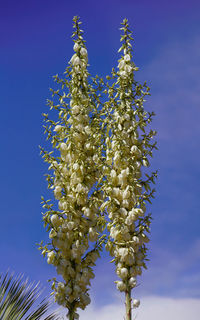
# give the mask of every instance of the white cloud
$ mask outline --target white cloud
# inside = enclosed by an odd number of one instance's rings
[[[141,306],[133,311],[133,319],[142,320],[178,320],[176,319],[186,320],[190,319],[195,320],[199,320],[200,308],[200,299],[172,299],[167,297],[152,296],[144,297],[141,302]],[[119,320],[124,320],[124,306],[122,302],[119,302],[105,306],[100,308],[93,305],[91,305],[85,310],[80,312],[80,320],[112,320],[110,319]]]

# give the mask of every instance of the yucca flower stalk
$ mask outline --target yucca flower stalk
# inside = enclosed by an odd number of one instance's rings
[[[70,320],[78,319],[77,308],[84,309],[90,302],[89,292],[90,280],[94,277],[93,268],[102,248],[103,243],[107,242],[105,247],[110,253],[116,266],[116,272],[120,279],[116,281],[117,289],[125,293],[126,307],[126,320],[131,320],[132,314],[132,309],[139,306],[140,300],[130,298],[132,290],[137,284],[137,276],[142,274],[142,269],[146,268],[148,235],[150,231],[151,215],[148,211],[147,205],[155,195],[153,185],[158,172],[149,172],[149,161],[156,146],[156,142],[152,142],[156,132],[148,128],[154,114],[145,110],[143,104],[150,90],[146,83],[142,85],[135,80],[134,74],[138,69],[132,60],[132,35],[126,18],[123,22],[121,30],[124,32],[121,38],[122,45],[118,52],[122,52],[117,71],[113,69],[112,76],[106,78],[112,80],[112,84],[106,83],[96,75],[91,86],[87,69],[88,63],[88,56],[78,16],[73,18],[75,31],[72,36],[74,43],[74,53],[66,70],[64,79],[55,76],[55,81],[61,86],[61,90],[52,90],[52,96],[58,99],[57,105],[52,99],[48,101],[49,106],[58,114],[58,122],[50,119],[48,114],[44,114],[46,124],[45,131],[51,141],[53,151],[48,152],[41,148],[44,160],[49,163],[49,169],[52,173],[47,175],[48,187],[53,190],[55,199],[51,201],[42,199],[43,206],[46,210],[43,219],[49,232],[50,244],[40,246],[43,256],[47,255],[47,263],[55,265],[57,274],[62,277],[61,282],[56,276],[53,280],[52,287],[56,302],[68,309],[68,316]],[[105,241],[106,235],[101,234],[107,223],[109,238]],[[106,102],[102,104],[103,99],[99,90],[107,94]]]
[[[108,216],[108,222],[107,226],[109,233],[109,237],[106,247],[112,256],[116,266],[116,272],[120,279],[116,281],[117,289],[125,293],[126,307],[126,320],[131,320],[132,313],[131,309],[139,306],[140,301],[136,299],[131,300],[131,291],[137,284],[137,276],[142,274],[142,268],[146,268],[147,252],[147,244],[149,240],[148,234],[150,230],[151,215],[146,210],[147,204],[153,196],[155,190],[151,187],[156,176],[156,172],[148,174],[145,169],[149,166],[149,159],[152,155],[152,150],[156,147],[156,143],[152,142],[152,138],[155,136],[156,132],[150,129],[148,131],[148,125],[152,120],[153,113],[145,111],[143,105],[146,96],[149,95],[149,88],[146,84],[142,85],[135,81],[134,74],[138,69],[132,60],[132,34],[129,28],[127,19],[124,19],[121,29],[123,33],[121,37],[122,46],[118,51],[123,53],[119,61],[118,70],[112,72],[113,84],[107,86],[108,99],[105,105],[107,112],[107,117],[104,121],[107,128],[106,149],[106,156],[104,170],[104,179],[102,188],[104,192],[105,203],[100,207],[107,210]]]
[[[8,271],[4,276],[1,273],[0,278],[0,320],[37,320],[41,319],[46,320],[59,320],[58,312],[49,312],[49,310],[52,306],[52,302],[49,298],[40,299],[42,294],[42,290],[38,283],[29,282],[28,278],[25,280],[23,275],[15,276],[13,272],[11,275]]]
[[[43,207],[48,210],[44,213],[43,219],[48,227],[50,244],[40,246],[43,255],[47,255],[47,262],[55,266],[58,275],[62,275],[62,282],[54,277],[52,288],[55,295],[55,301],[68,309],[68,316],[70,320],[78,319],[77,308],[84,309],[90,302],[90,297],[88,292],[90,285],[90,280],[94,278],[93,267],[102,247],[102,239],[100,235],[104,221],[100,213],[99,208],[102,201],[99,185],[102,169],[101,131],[99,125],[98,112],[94,97],[95,91],[88,82],[88,55],[78,17],[74,17],[74,32],[72,36],[74,43],[74,53],[65,72],[66,78],[62,79],[57,76],[55,78],[56,82],[61,85],[61,90],[52,90],[52,95],[58,97],[58,104],[48,100],[49,107],[55,110],[59,115],[58,121],[50,120],[48,114],[44,114],[46,123],[45,129],[52,144],[53,151],[49,152],[41,150],[45,161],[49,163],[49,169],[54,173],[47,175],[48,187],[53,190],[55,199],[52,203],[43,199]]]

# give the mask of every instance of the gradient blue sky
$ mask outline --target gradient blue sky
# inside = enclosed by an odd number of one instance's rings
[[[146,104],[147,108],[156,112],[154,125],[158,132],[158,144],[159,148],[153,160],[153,166],[159,170],[156,198],[152,204],[153,221],[149,256],[151,260],[148,264],[149,268],[140,279],[140,285],[135,291],[138,298],[154,296],[178,299],[200,299],[200,201],[199,192],[200,168],[199,164],[200,152],[200,76],[200,2],[192,0],[182,1],[113,0],[89,1],[46,0],[40,1],[4,1],[0,0],[0,95],[2,136],[1,141],[1,200],[0,204],[1,220],[1,248],[0,271],[4,272],[9,268],[18,272],[23,272],[33,280],[39,280],[46,285],[46,279],[54,275],[54,269],[45,262],[34,244],[46,238],[41,218],[40,196],[47,193],[44,175],[48,169],[39,156],[38,144],[45,144],[42,125],[42,113],[47,111],[46,99],[50,97],[49,87],[53,86],[52,76],[63,72],[72,54],[72,17],[79,14],[83,23],[84,35],[89,53],[90,73],[105,76],[117,63],[120,34],[119,29],[121,21],[127,16],[135,37],[134,60],[140,70],[137,74],[137,79],[142,81],[146,80],[151,88],[151,96]],[[115,278],[113,266],[107,263],[109,257],[105,254],[104,259],[98,261],[96,269],[97,275],[93,283],[92,295],[94,303],[99,306],[111,303],[117,299],[114,282]]]

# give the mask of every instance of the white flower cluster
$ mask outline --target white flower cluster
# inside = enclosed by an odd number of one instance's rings
[[[147,154],[146,150],[148,147],[145,139],[146,133],[144,132],[143,139],[140,138],[140,129],[146,125],[142,107],[136,108],[142,105],[143,101],[141,97],[138,100],[134,99],[133,87],[134,83],[133,72],[137,69],[131,60],[132,58],[129,41],[127,41],[123,47],[124,53],[118,64],[119,71],[117,73],[118,78],[116,84],[118,87],[114,103],[112,96],[110,104],[112,119],[108,125],[106,143],[106,155],[104,171],[106,178],[104,182],[105,202],[101,209],[107,209],[109,221],[108,228],[110,235],[106,247],[114,259],[116,266],[116,272],[120,279],[116,281],[117,289],[127,293],[137,285],[137,276],[142,274],[142,267],[145,267],[146,249],[145,245],[149,240],[146,233],[149,221],[145,215],[147,194],[143,189],[142,170],[142,166],[148,166]],[[138,307],[140,303],[139,300],[133,300],[133,307]],[[146,182],[146,187],[150,189],[148,182]]]
[[[74,45],[74,51],[76,52],[72,57],[70,61],[70,63],[74,66],[73,71],[78,74],[83,73],[85,72],[83,71],[87,68],[88,56],[86,48],[81,46],[81,45],[76,42]]]
[[[111,238],[107,245],[110,252],[115,258],[116,268],[116,273],[122,280],[117,282],[117,288],[121,291],[125,291],[129,288],[134,288],[137,283],[136,277],[142,273],[143,260],[145,256],[142,249],[142,245],[149,240],[145,233],[139,231],[137,227],[138,222],[145,214],[145,203],[141,204],[142,186],[138,181],[141,176],[141,169],[143,158],[143,145],[139,140],[137,130],[135,125],[136,123],[133,110],[129,106],[121,104],[121,110],[114,111],[115,122],[112,136],[107,138],[107,158],[106,156],[108,182],[105,188],[106,194],[108,198],[107,204],[108,216],[110,220],[108,226]]]
[[[131,58],[129,54],[125,54],[121,60],[120,61],[118,65],[119,70],[119,74],[121,78],[125,78],[129,77],[132,72],[133,68],[131,64]]]
[[[53,205],[46,201],[43,207],[48,210],[44,216],[45,223],[48,227],[51,246],[41,246],[43,255],[47,255],[47,263],[55,265],[57,273],[62,277],[62,281],[54,279],[52,286],[58,304],[68,308],[68,316],[70,320],[78,319],[77,308],[84,309],[90,302],[89,292],[90,281],[94,277],[93,268],[102,248],[102,238],[101,234],[106,224],[109,232],[106,248],[114,258],[116,266],[116,273],[120,279],[116,283],[118,290],[126,293],[126,308],[129,315],[131,311],[131,290],[137,286],[137,276],[142,274],[142,268],[146,268],[145,264],[150,222],[151,217],[146,212],[146,204],[153,196],[154,190],[151,186],[157,173],[149,175],[144,172],[144,168],[149,166],[148,157],[152,157],[152,151],[155,147],[155,143],[151,144],[150,140],[155,135],[155,131],[147,132],[145,127],[151,122],[152,113],[146,112],[143,107],[144,98],[148,93],[149,88],[145,85],[140,85],[134,79],[134,73],[137,69],[132,60],[131,45],[129,40],[132,40],[126,19],[122,22],[124,33],[122,40],[123,44],[119,51],[123,51],[123,55],[119,61],[117,73],[112,72],[113,76],[117,78],[116,82],[110,86],[106,83],[104,92],[108,92],[108,101],[102,104],[99,92],[102,88],[103,80],[97,77],[93,79],[93,83],[98,86],[95,90],[88,82],[88,55],[79,25],[79,20],[75,16],[74,48],[75,52],[70,61],[70,65],[66,70],[67,78],[63,80],[56,76],[57,82],[68,89],[68,94],[52,90],[54,95],[58,95],[59,105],[54,106],[53,101],[48,102],[51,109],[59,110],[59,121],[55,122],[48,119],[48,115],[44,114],[47,123],[46,130],[56,151],[56,157],[52,156],[53,152],[43,151],[45,160],[50,164],[49,170],[53,170],[53,175],[47,175],[48,187],[53,190],[54,196],[58,203],[58,210],[53,210]],[[136,308],[140,305],[140,300],[132,299],[132,306]],[[65,99],[71,99],[68,104]]]
[[[70,110],[65,118],[67,125],[62,125],[62,118],[60,123],[55,125],[54,130],[57,141],[57,148],[60,153],[60,160],[50,160],[50,165],[49,169],[53,169],[54,173],[53,183],[51,187],[58,202],[59,211],[56,212],[52,211],[48,218],[48,222],[51,227],[49,234],[52,244],[52,249],[46,250],[47,254],[47,262],[56,266],[57,274],[62,276],[63,280],[60,282],[54,281],[52,288],[55,290],[55,299],[57,303],[69,309],[69,317],[73,315],[73,319],[78,319],[77,308],[84,309],[90,302],[90,298],[88,292],[88,286],[90,286],[90,280],[95,277],[92,268],[96,260],[99,256],[99,249],[97,241],[101,230],[98,224],[98,216],[99,208],[98,197],[100,197],[100,193],[96,192],[91,193],[91,189],[98,180],[99,174],[101,152],[100,147],[101,135],[92,124],[92,120],[89,114],[92,102],[88,93],[87,73],[87,51],[79,36],[74,45],[75,53],[70,61],[71,67]]]

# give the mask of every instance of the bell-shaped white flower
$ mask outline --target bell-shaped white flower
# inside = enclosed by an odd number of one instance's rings
[[[135,308],[139,307],[140,303],[140,300],[135,299],[134,298],[132,302],[133,304],[134,309]]]
[[[82,47],[80,51],[81,56],[86,57],[87,57],[88,53],[87,54],[87,49],[83,47]]]
[[[116,281],[117,289],[120,291],[125,291],[126,289],[126,284],[122,281]]]
[[[73,48],[73,50],[76,52],[78,52],[80,48],[80,46],[76,41]]]

